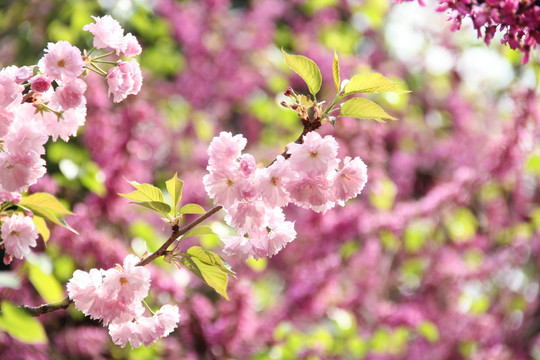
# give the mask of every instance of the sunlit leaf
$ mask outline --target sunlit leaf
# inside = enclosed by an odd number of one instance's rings
[[[349,95],[355,93],[389,92],[400,94],[405,93],[409,93],[410,91],[400,89],[401,83],[395,82],[390,80],[386,78],[382,75],[377,73],[370,74],[360,74],[353,76],[345,86],[344,91],[345,95]]]
[[[34,193],[34,194],[23,197],[19,203],[19,205],[26,206],[26,207],[35,206],[49,210],[51,210],[59,214],[64,215],[73,215],[74,213],[65,208],[53,195],[46,193]]]
[[[320,89],[322,82],[322,78],[320,70],[316,64],[310,59],[306,57],[299,55],[291,55],[282,50],[285,60],[289,67],[301,77],[305,82],[308,86],[309,90],[312,95],[316,95]]]
[[[371,101],[361,98],[354,98],[349,100],[342,105],[341,110],[340,116],[345,117],[351,117],[359,119],[373,119],[380,122],[384,122],[383,118],[384,119],[398,120],[396,118],[389,115],[378,105]]]
[[[47,242],[50,236],[50,232],[48,228],[44,219],[34,214],[32,220],[36,227],[37,232],[41,235],[45,243],[46,242]]]
[[[184,256],[179,262],[188,269],[217,292],[228,300],[229,300],[226,291],[228,281],[228,277],[226,273],[222,271],[218,267],[211,265],[207,264],[195,257],[188,256]]]
[[[48,302],[52,302],[61,300],[64,296],[63,288],[57,279],[51,274],[45,274],[38,265],[29,264],[29,279],[32,284],[41,296]]]
[[[204,249],[198,246],[193,246],[187,250],[187,254],[193,257],[195,257],[204,262],[210,265],[216,266],[218,268],[222,271],[232,275],[236,274],[231,270],[229,265],[218,255],[210,251]]]
[[[175,209],[178,205],[182,197],[183,183],[184,185],[183,181],[178,179],[177,174],[176,172],[173,177],[165,182],[167,190],[171,196],[173,208]]]
[[[183,238],[186,238],[191,236],[202,235],[215,234],[211,228],[207,226],[202,226],[198,227],[184,235]]]
[[[2,305],[2,312],[0,316],[0,328],[8,333],[13,337],[18,339],[26,343],[39,343],[44,344],[48,342],[48,340],[44,329],[41,323],[35,318],[16,306],[9,302],[3,300]]]
[[[333,67],[332,69],[333,73],[333,77],[336,88],[339,93],[340,90],[340,86],[341,82],[340,77],[340,72],[339,61],[337,53],[334,50]]]
[[[159,201],[143,201],[139,202],[131,202],[134,204],[142,206],[150,209],[156,211],[165,215],[170,213],[171,209],[171,207],[166,203]]]
[[[179,211],[180,214],[205,214],[206,212],[204,209],[204,208],[197,204],[187,204],[183,206],[182,207]]]
[[[119,193],[119,195],[135,202],[164,202],[163,192],[158,188],[152,185],[148,184],[140,184],[134,181],[129,181],[130,184],[138,190],[132,192],[128,194],[123,194]]]

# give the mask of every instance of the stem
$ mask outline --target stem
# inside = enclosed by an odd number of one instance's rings
[[[92,59],[93,61],[96,60],[104,58],[110,55],[112,55],[116,53],[113,51],[110,52],[102,55],[100,55]]]
[[[204,214],[189,224],[179,229],[177,225],[173,226],[173,232],[167,241],[157,250],[141,261],[136,265],[140,266],[144,266],[148,264],[157,258],[162,256],[166,254],[169,246],[180,236],[185,234],[205,220],[217,212],[222,209],[222,206],[215,206]]]
[[[87,53],[86,57],[87,56],[88,57],[89,56],[97,49],[94,47]]]
[[[92,62],[93,63],[99,63],[106,64],[117,65],[117,63],[112,61],[102,60],[97,60],[93,59]]]

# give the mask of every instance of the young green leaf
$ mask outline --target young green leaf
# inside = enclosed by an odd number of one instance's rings
[[[228,300],[229,300],[226,291],[227,286],[228,282],[228,275],[219,268],[215,266],[207,264],[196,258],[188,255],[181,258],[180,263],[184,266],[217,292]]]
[[[282,52],[289,67],[301,77],[308,86],[310,93],[315,96],[318,92],[322,84],[322,76],[320,70],[316,64],[310,59],[306,57],[298,55],[291,55],[287,53],[282,49]]]
[[[34,214],[32,220],[36,227],[37,232],[41,235],[45,243],[47,242],[50,236],[50,232],[46,224],[45,220],[41,217]]]
[[[204,249],[198,246],[193,246],[187,250],[187,254],[197,258],[203,262],[217,267],[224,272],[229,273],[227,274],[236,275],[230,268],[228,264],[224,262],[222,258],[216,254],[210,251]]]
[[[35,193],[28,196],[23,197],[19,203],[19,205],[28,207],[33,206],[37,206],[44,209],[51,210],[59,214],[64,215],[73,215],[74,213],[65,208],[53,195],[46,193]]]
[[[2,301],[2,313],[0,317],[0,329],[1,329],[7,332],[13,337],[18,339],[26,343],[43,344],[47,343],[48,341],[45,331],[41,323],[36,319],[18,307],[7,301]]]
[[[69,226],[66,221],[61,218],[57,217],[53,212],[47,209],[37,205],[31,204],[24,204],[24,206],[19,203],[18,202],[17,206],[24,210],[30,210],[33,214],[45,219],[57,225],[59,225],[71,231],[76,234],[78,234],[78,232]]]
[[[171,212],[171,208],[169,204],[159,201],[141,201],[139,202],[130,202],[133,204],[139,205],[150,209],[158,212],[164,215],[166,215],[170,213]]]
[[[182,238],[186,238],[191,236],[202,235],[215,234],[211,228],[207,226],[200,226],[202,227],[198,227],[184,235]]]
[[[410,91],[399,89],[400,83],[392,81],[386,78],[382,75],[378,73],[373,73],[369,74],[361,74],[353,76],[345,86],[344,91],[345,95],[349,95],[355,93],[387,92],[390,92],[400,94],[405,93],[409,93]]]
[[[48,302],[52,302],[61,300],[64,296],[64,292],[62,286],[59,282],[54,275],[44,273],[38,266],[29,264],[29,279],[34,287],[43,298]]]
[[[119,195],[135,202],[164,202],[163,192],[158,188],[152,185],[148,184],[140,184],[134,181],[131,181],[130,184],[138,190],[132,192],[128,194],[123,194],[119,193]]]
[[[383,118],[384,119],[398,120],[396,118],[389,115],[378,105],[371,101],[361,98],[353,98],[344,103],[341,108],[341,112],[339,116],[346,117],[351,117],[359,119],[373,119],[380,122],[384,122]]]
[[[333,69],[332,67],[333,73],[333,77],[336,88],[339,94],[340,90],[341,83],[340,76],[340,72],[339,61],[337,53],[334,50]]]
[[[183,206],[179,211],[180,214],[205,214],[206,212],[200,205],[196,204],[187,204]]]
[[[166,187],[171,197],[172,201],[173,209],[176,209],[182,197],[183,183],[184,185],[183,181],[178,179],[177,174],[176,172],[172,178],[166,181]]]

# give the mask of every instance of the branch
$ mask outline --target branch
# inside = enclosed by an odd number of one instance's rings
[[[222,206],[215,206],[204,214],[189,224],[179,229],[177,225],[173,226],[173,232],[169,238],[160,248],[137,264],[139,266],[144,266],[148,264],[157,258],[166,254],[169,246],[179,237],[185,234],[218,211],[222,209]]]
[[[55,303],[44,304],[40,306],[34,307],[25,305],[21,305],[20,308],[24,310],[28,313],[33,316],[39,316],[51,312],[62,309],[66,309],[74,302],[67,297],[60,301],[60,303],[57,302]]]

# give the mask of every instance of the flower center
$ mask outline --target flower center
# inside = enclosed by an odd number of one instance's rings
[[[57,64],[58,66],[63,68],[65,65],[65,61],[64,59],[60,59]]]
[[[318,153],[316,152],[312,152],[310,153],[311,157],[315,158],[316,156],[317,158]]]
[[[127,279],[124,277],[120,277],[119,281],[121,285],[124,285],[128,283],[128,279]]]
[[[271,182],[274,186],[277,186],[277,182],[278,178],[274,177],[272,177]]]

